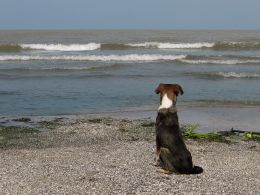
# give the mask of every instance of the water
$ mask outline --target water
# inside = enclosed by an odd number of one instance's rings
[[[223,105],[240,105],[260,106],[260,31],[201,31],[177,30],[167,31],[110,30],[46,31],[6,31],[0,30],[0,115],[50,115],[92,113],[112,111],[123,111],[129,109],[139,109],[157,106],[159,100],[154,90],[159,83],[178,83],[184,88],[184,95],[178,99],[180,104],[191,105],[201,104],[210,105],[214,104]]]

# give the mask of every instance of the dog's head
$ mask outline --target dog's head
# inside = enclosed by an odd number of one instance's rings
[[[180,85],[176,84],[166,84],[160,83],[156,89],[155,88],[155,93],[159,94],[160,92],[160,105],[159,109],[165,108],[169,108],[173,105],[175,105],[177,100],[177,96],[180,94],[181,95],[184,93],[182,87]]]

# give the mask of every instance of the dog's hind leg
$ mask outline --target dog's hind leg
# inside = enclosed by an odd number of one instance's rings
[[[173,172],[162,168],[158,171],[161,173],[168,174],[173,174]]]

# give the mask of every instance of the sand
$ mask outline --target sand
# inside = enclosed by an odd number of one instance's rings
[[[155,148],[154,133],[154,127],[152,121],[142,120],[102,119],[81,119],[73,122],[61,119],[51,123],[42,123],[43,127],[49,130],[38,133],[21,135],[11,139],[0,149],[0,194],[126,194],[224,194],[260,194],[260,147],[259,142],[234,140],[231,144],[212,142],[205,142],[190,140],[185,141],[192,154],[194,163],[203,167],[204,173],[197,175],[167,175],[160,173],[154,165],[154,152]],[[2,142],[6,137],[1,136]]]

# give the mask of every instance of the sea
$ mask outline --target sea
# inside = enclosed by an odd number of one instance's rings
[[[255,30],[0,30],[0,115],[5,116],[31,115],[29,116],[71,115],[76,114],[120,112],[128,110],[141,110],[156,108],[159,104],[159,97],[154,91],[159,83],[177,83],[183,87],[184,95],[178,97],[178,105],[209,106],[215,105],[224,106],[247,106],[260,107],[260,30]]]

